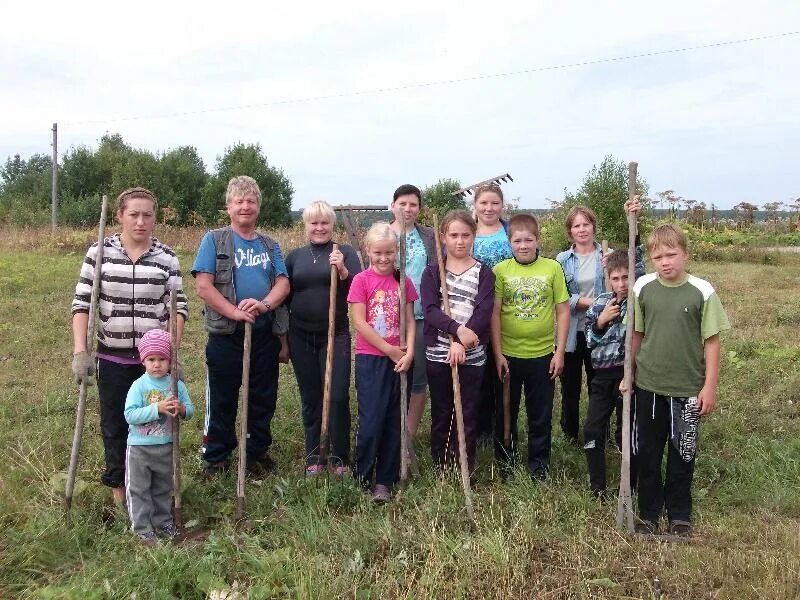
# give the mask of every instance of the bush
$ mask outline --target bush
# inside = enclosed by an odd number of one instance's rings
[[[43,207],[36,202],[36,200],[28,197],[4,197],[0,203],[0,223],[7,225],[13,224],[22,227],[32,227],[45,225],[51,223],[51,209]]]

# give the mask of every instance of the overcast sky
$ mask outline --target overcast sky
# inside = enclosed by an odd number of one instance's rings
[[[547,207],[546,198],[562,198],[564,186],[574,191],[589,168],[609,153],[624,161],[637,160],[653,194],[669,188],[684,196],[727,208],[743,200],[761,204],[800,196],[798,169],[800,127],[800,35],[650,57],[547,70],[542,68],[800,31],[800,3],[796,0],[751,0],[515,2],[264,2],[182,3],[141,1],[133,2],[14,3],[0,8],[0,161],[13,154],[50,153],[50,124],[59,122],[59,151],[78,145],[94,146],[104,132],[118,132],[132,145],[158,152],[180,145],[195,145],[210,170],[225,147],[236,142],[260,142],[271,164],[282,167],[295,186],[295,208],[319,198],[336,203],[385,203],[399,183],[430,184],[443,177],[457,178],[465,185],[508,171],[516,180],[503,188],[524,207]],[[509,75],[420,87],[422,83],[473,78],[505,73]],[[372,90],[406,86],[403,90],[376,93]]]

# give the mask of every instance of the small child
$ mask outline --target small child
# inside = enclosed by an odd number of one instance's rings
[[[688,257],[687,240],[683,231],[675,224],[665,224],[654,229],[648,240],[648,251],[656,272],[639,278],[633,288],[635,327],[632,350],[635,361],[635,395],[633,449],[637,459],[639,516],[638,533],[657,534],[660,516],[665,504],[671,535],[687,536],[691,534],[691,488],[697,445],[699,418],[714,411],[720,363],[720,332],[731,328],[718,296],[709,282],[685,273]],[[665,443],[667,447],[666,483],[662,483],[661,467]]]
[[[606,490],[606,477],[605,450],[609,419],[614,410],[621,416],[619,387],[623,377],[624,368],[627,302],[629,277],[628,266],[629,256],[627,252],[615,251],[608,256],[606,266],[612,290],[599,295],[586,311],[586,335],[587,345],[591,350],[591,357],[594,376],[591,381],[587,414],[584,427],[585,451],[588,465],[590,489],[598,497],[604,497]],[[621,436],[621,424],[617,428]]]
[[[549,468],[551,445],[552,411],[555,379],[561,374],[570,320],[569,297],[563,270],[557,261],[539,256],[539,226],[535,216],[519,213],[510,219],[508,230],[513,257],[495,265],[495,301],[491,324],[492,345],[499,378],[503,380],[510,375],[511,448],[504,448],[503,411],[497,411],[495,453],[505,472],[513,462],[517,449],[517,420],[522,390],[525,387],[525,401],[528,424],[527,465],[530,475],[538,480],[544,478]],[[557,343],[554,352],[554,324],[557,324]]]
[[[370,489],[373,501],[383,503],[391,498],[391,486],[398,481],[400,464],[400,374],[407,372],[413,366],[415,335],[416,330],[413,309],[417,294],[411,279],[406,276],[406,307],[400,307],[399,272],[394,269],[399,240],[387,223],[380,222],[372,225],[365,236],[364,245],[372,266],[354,277],[347,297],[356,334],[355,371],[358,411],[354,476],[365,489]],[[400,310],[406,311],[406,348],[400,347]]]
[[[159,537],[171,538],[177,533],[171,513],[172,476],[172,442],[173,418],[179,414],[183,419],[190,419],[195,411],[183,381],[178,381],[178,399],[170,394],[170,363],[172,350],[169,333],[157,328],[145,333],[140,340],[138,348],[140,357],[146,372],[133,383],[127,395],[124,411],[125,420],[130,424],[126,457],[126,487],[128,510],[133,532],[146,544],[155,544]]]
[[[451,316],[447,316],[443,309],[442,286],[438,264],[431,264],[423,271],[421,286],[428,381],[431,397],[431,452],[434,464],[440,470],[457,463],[458,447],[457,431],[454,419],[454,396],[452,376],[452,367],[457,365],[460,388],[467,459],[470,473],[474,473],[476,446],[479,423],[480,395],[487,355],[486,345],[489,341],[489,330],[493,304],[494,277],[490,269],[474,258],[471,253],[476,231],[476,223],[466,211],[456,210],[448,213],[441,222],[440,230],[447,253],[445,262],[446,284]]]

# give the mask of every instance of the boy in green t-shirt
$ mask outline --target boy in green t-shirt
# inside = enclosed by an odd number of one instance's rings
[[[635,395],[633,449],[637,459],[639,516],[638,533],[657,534],[660,515],[665,505],[671,535],[691,535],[691,487],[696,453],[699,418],[712,412],[715,408],[720,359],[720,332],[731,328],[719,298],[710,283],[685,272],[688,255],[686,235],[677,225],[667,224],[655,228],[648,239],[648,251],[656,272],[640,277],[633,287],[634,309],[634,332],[632,349],[635,365]],[[665,443],[667,447],[666,483],[662,483],[661,467]]]
[[[506,449],[503,444],[503,409],[496,410],[495,435],[495,452],[497,460],[505,465],[505,473],[516,455],[517,437],[517,420],[522,389],[525,388],[525,400],[528,425],[528,450],[527,465],[532,478],[544,478],[549,467],[551,440],[552,409],[555,379],[561,374],[570,319],[569,296],[563,271],[559,263],[552,259],[540,257],[538,248],[539,228],[536,218],[528,214],[517,214],[509,220],[508,235],[513,257],[497,264],[493,270],[495,274],[495,301],[491,325],[492,346],[500,379],[510,376],[511,426],[511,446]],[[554,322],[558,323],[558,342],[554,353]]]

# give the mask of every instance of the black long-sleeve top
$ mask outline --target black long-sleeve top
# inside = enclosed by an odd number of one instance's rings
[[[310,333],[322,333],[327,331],[330,287],[330,268],[329,257],[334,243],[329,242],[322,245],[310,244],[291,251],[285,260],[291,286],[291,292],[287,302],[290,312],[290,328],[294,327]],[[361,271],[357,254],[350,245],[339,245],[338,249],[343,253],[345,265],[349,273],[346,279],[338,281],[337,288],[336,319],[335,332],[340,333],[349,327],[347,296],[354,275]]]

